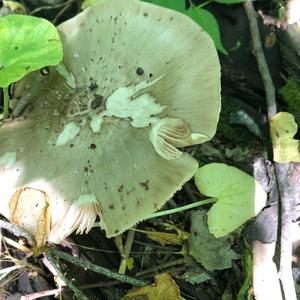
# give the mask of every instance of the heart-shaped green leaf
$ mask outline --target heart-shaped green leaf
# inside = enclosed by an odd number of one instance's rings
[[[267,196],[261,185],[252,177],[246,173],[234,167],[219,163],[210,163],[198,169],[195,175],[195,182],[200,192],[205,195],[216,199],[216,203],[211,207],[208,213],[208,224],[210,232],[217,238],[224,236],[233,231],[248,220],[258,214],[265,204]]]
[[[22,15],[11,15],[0,18],[0,87],[6,87],[10,84],[20,79],[29,72],[36,70],[45,66],[58,64],[62,59],[63,54],[61,42],[56,28],[47,20],[40,18]]]

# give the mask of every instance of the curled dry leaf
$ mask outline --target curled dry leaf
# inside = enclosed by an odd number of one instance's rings
[[[35,189],[29,188],[24,188],[19,190],[14,194],[9,203],[9,207],[11,219],[11,221],[23,228],[35,239],[36,243],[36,250],[43,246],[47,240],[50,229],[50,216],[49,199],[46,193]]]

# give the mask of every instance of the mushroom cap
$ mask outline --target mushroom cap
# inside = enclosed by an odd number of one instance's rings
[[[149,216],[162,205],[193,176],[199,164],[194,158],[176,148],[200,143],[212,138],[216,130],[220,108],[220,68],[216,50],[210,37],[192,20],[178,12],[135,0],[120,1],[116,0],[104,0],[97,3],[58,27],[64,50],[63,64],[50,70],[50,74],[44,77],[38,73],[32,73],[20,83],[22,93],[31,101],[21,117],[6,123],[0,128],[0,189],[1,193],[0,212],[8,218],[12,215],[10,202],[16,192],[26,187],[42,191],[47,194],[51,215],[51,226],[48,240],[57,243],[76,230],[81,233],[90,229],[99,214],[101,228],[105,230],[108,237],[117,235]]]

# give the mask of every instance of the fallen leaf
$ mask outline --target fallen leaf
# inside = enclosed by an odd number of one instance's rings
[[[135,288],[129,291],[121,300],[131,300],[135,299],[144,300],[181,300],[183,299],[180,295],[179,287],[168,273],[163,273],[155,276],[155,282],[154,284],[138,288]]]
[[[270,128],[273,147],[273,151],[274,161],[281,163],[290,162],[300,162],[300,151],[299,153],[300,147],[299,140],[292,138],[296,135],[298,128],[297,123],[296,123],[293,115],[289,113],[285,112],[279,112],[271,119]]]
[[[207,196],[215,198],[216,201],[207,213],[208,217],[208,224],[210,232],[216,237],[221,237],[226,235],[233,231],[248,220],[257,215],[265,205],[267,197],[266,193],[260,184],[251,176],[237,168],[220,163],[210,163],[198,169],[195,175],[195,183],[201,193]]]
[[[10,220],[21,227],[30,234],[32,235],[36,242],[36,249],[32,250],[35,252],[40,248],[45,245],[48,235],[50,228],[50,211],[48,198],[46,194],[42,191],[30,188],[24,188],[17,191],[14,195],[10,201],[9,205],[10,211]]]
[[[191,233],[188,241],[189,243],[189,254],[197,260],[206,270],[210,271],[217,270],[221,270],[231,268],[231,264],[232,260],[240,258],[240,256],[231,249],[232,243],[228,237],[216,238],[209,232],[207,225],[207,220],[206,213],[201,210],[191,212]]]

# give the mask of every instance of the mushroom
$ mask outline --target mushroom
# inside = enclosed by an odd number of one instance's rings
[[[217,53],[212,40],[201,28],[185,15],[171,10],[135,0],[120,1],[116,0],[100,1],[58,27],[64,50],[64,62],[44,76],[39,72],[30,73],[19,85],[19,89],[30,101],[22,115],[5,123],[0,129],[0,213],[11,220],[19,200],[29,197],[15,197],[25,190],[39,191],[43,196],[43,206],[50,210],[48,241],[58,243],[74,231],[81,233],[89,231],[99,214],[101,228],[105,230],[107,237],[116,236],[158,210],[187,181],[193,176],[198,166],[197,160],[177,148],[207,142],[215,134],[220,108],[220,68]]]

